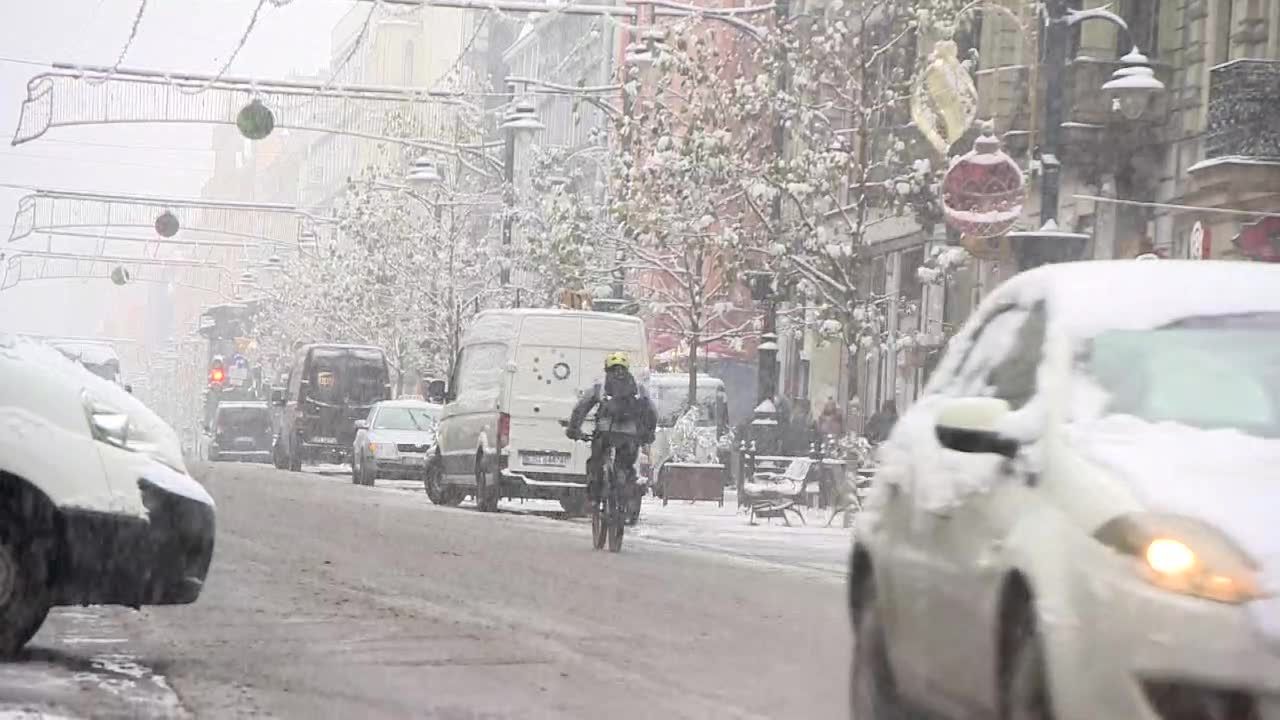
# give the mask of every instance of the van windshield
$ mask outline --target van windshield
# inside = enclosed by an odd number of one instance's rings
[[[672,427],[687,408],[688,389],[687,383],[675,384],[661,384],[650,385],[650,394],[656,408],[659,427]],[[698,389],[699,425],[705,427],[716,426],[718,417],[717,388],[713,386],[700,384]]]

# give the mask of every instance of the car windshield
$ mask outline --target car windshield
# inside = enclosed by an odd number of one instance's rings
[[[225,407],[218,410],[217,417],[218,429],[222,432],[235,432],[247,434],[256,434],[268,431],[271,426],[270,416],[266,407]]]
[[[1174,422],[1202,429],[1232,429],[1268,438],[1280,437],[1280,314],[1192,317],[1154,330],[1108,331],[1093,338],[1083,360],[1083,369],[1108,394],[1103,413],[1132,415],[1153,422]]]
[[[658,415],[658,426],[663,427],[672,427],[688,407],[688,383],[676,384],[656,384],[652,389],[650,395]],[[698,389],[697,405],[699,409],[699,425],[706,427],[717,425],[719,406],[717,388],[701,384]]]
[[[378,410],[373,425],[374,429],[405,430],[434,430],[436,419],[432,412],[424,408],[385,407]]]

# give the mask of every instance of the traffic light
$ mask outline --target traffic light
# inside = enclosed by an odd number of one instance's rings
[[[221,359],[215,358],[209,370],[209,384],[212,386],[220,386],[224,384],[226,380],[226,373],[225,368]]]

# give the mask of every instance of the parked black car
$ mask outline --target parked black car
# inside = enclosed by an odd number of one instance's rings
[[[209,461],[234,461],[267,462],[271,460],[275,434],[269,406],[265,401],[223,401],[217,407],[210,425],[207,429],[210,434]]]
[[[391,398],[390,374],[384,351],[377,347],[333,344],[314,344],[301,347],[296,353],[285,387],[272,390],[272,403],[277,409],[275,443],[272,458],[277,468],[299,470],[303,463],[329,462],[342,465],[348,463],[355,436],[355,420],[367,418],[372,405]]]

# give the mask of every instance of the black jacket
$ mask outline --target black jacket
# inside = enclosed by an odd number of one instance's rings
[[[656,410],[644,387],[637,384],[629,371],[616,368],[607,371],[604,381],[595,383],[590,391],[582,397],[572,412],[569,422],[570,431],[577,434],[589,413],[598,406],[595,424],[596,432],[610,432],[636,435],[644,444],[653,441],[657,420]]]

